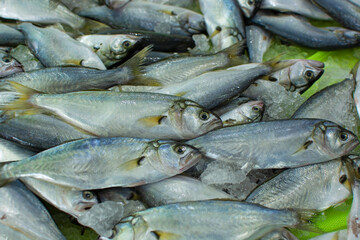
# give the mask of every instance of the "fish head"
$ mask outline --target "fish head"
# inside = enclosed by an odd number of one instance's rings
[[[4,77],[19,72],[23,72],[23,70],[22,66],[18,61],[13,58],[7,53],[3,51],[0,51],[0,77]]]
[[[251,18],[259,7],[261,3],[261,0],[238,0],[239,5],[242,11],[246,18]]]
[[[184,11],[179,13],[175,13],[177,19],[180,25],[181,29],[192,34],[195,34],[204,33],[206,28],[205,23],[204,17],[200,14],[189,11]]]
[[[119,55],[123,56],[124,55],[131,49],[132,49],[137,42],[137,37],[133,36],[115,36],[110,42],[110,50],[113,55]]]
[[[249,121],[250,122],[260,121],[262,117],[262,115],[264,111],[264,102],[262,101],[250,101],[246,103],[240,105],[238,110],[240,114],[246,117]]]
[[[322,62],[311,60],[298,60],[296,63],[289,67],[290,68],[289,75],[289,79],[291,87],[290,91],[291,90],[297,91],[301,93],[305,91],[308,88],[317,80],[321,77],[324,72],[324,65]]]
[[[222,127],[222,122],[220,118],[216,115],[208,110],[205,109],[196,103],[188,100],[183,101],[177,101],[169,110],[168,114],[171,124],[184,139],[188,139],[193,138],[215,129]]]
[[[121,202],[125,204],[129,202],[131,200],[138,200],[140,199],[139,195],[135,192],[128,188],[111,188],[109,189],[104,189],[99,191],[98,194],[99,198],[101,202],[108,201],[110,201]]]
[[[356,135],[349,131],[341,127],[334,123],[327,121],[322,121],[315,125],[314,132],[313,130],[312,138],[314,142],[321,151],[326,154],[330,157],[335,158],[340,157],[352,151],[355,147],[359,145],[359,141]]]
[[[71,203],[75,211],[82,212],[88,210],[93,206],[98,203],[99,203],[98,199],[96,195],[93,191],[89,191],[87,190],[85,191],[74,191],[73,194],[74,192],[72,199],[71,198]]]
[[[186,144],[182,144],[173,142],[165,142],[160,144],[156,142],[159,146],[156,146],[156,153],[149,156],[152,166],[153,166],[160,171],[165,173],[169,175],[174,175],[179,174],[185,171],[195,165],[203,157],[199,150],[190,145]]]

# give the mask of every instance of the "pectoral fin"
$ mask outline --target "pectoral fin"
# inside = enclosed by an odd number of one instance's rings
[[[125,170],[129,170],[129,171],[134,169],[142,165],[145,159],[145,157],[139,157],[141,158],[134,159],[127,162],[121,165],[121,168]]]
[[[295,154],[307,149],[313,142],[312,140],[309,140],[307,141],[296,151],[291,155],[295,155]]]
[[[180,239],[180,236],[176,234],[167,232],[159,231],[152,231],[153,235],[159,240],[176,240]]]
[[[72,66],[70,65],[82,66],[82,64],[83,60],[75,59],[66,59],[68,60],[64,60],[65,65],[69,65]]]
[[[187,93],[185,92],[180,92],[173,95],[180,97],[181,97],[185,95]]]
[[[147,127],[151,127],[150,128],[161,124],[161,121],[165,118],[167,117],[165,116],[161,116],[161,115],[159,116],[155,116],[145,117],[138,120],[140,122]]]

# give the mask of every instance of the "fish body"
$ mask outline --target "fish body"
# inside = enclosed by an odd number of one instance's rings
[[[341,127],[329,121],[317,119],[300,119],[298,120],[284,120],[252,123],[227,127],[215,130],[197,138],[188,141],[186,142],[196,147],[208,157],[212,159],[233,163],[252,165],[252,167],[257,169],[276,168],[291,168],[326,161],[340,157],[348,153],[359,144],[356,135]]]
[[[283,228],[276,230],[268,234],[260,239],[261,240],[298,240],[298,238],[294,236],[291,232],[284,228]]]
[[[102,70],[105,70],[106,68],[98,56],[87,46],[73,39],[65,33],[57,29],[51,27],[47,28],[40,28],[35,26],[30,23],[22,23],[17,27],[24,33],[27,44],[31,50],[41,62],[44,66],[48,67],[69,66],[80,66],[94,68]]]
[[[84,19],[77,15],[73,13],[62,4],[58,1],[54,0],[3,0],[0,4],[0,17],[8,19],[13,19],[23,21],[42,23],[63,23],[68,25],[73,28],[77,28],[81,27],[84,23]]]
[[[0,200],[0,214],[1,216],[0,223],[12,229],[21,233],[30,239],[47,240],[65,240],[65,237],[61,233],[55,224],[47,210],[34,194],[27,189],[21,182],[16,181],[0,188],[1,199]]]
[[[119,138],[96,138],[76,141],[60,145],[18,162],[13,162],[5,165],[1,170],[0,176],[2,180],[7,181],[16,178],[31,177],[51,183],[69,187],[74,189],[83,190],[99,189],[113,187],[126,187],[135,186],[158,181],[180,173],[186,170],[197,162],[202,156],[198,150],[188,145],[171,142],[160,143],[145,139]]]
[[[25,240],[30,240],[32,239],[15,230],[3,224],[0,224],[0,239],[9,240],[7,239]]]
[[[246,37],[249,54],[250,61],[258,63],[262,62],[264,54],[270,46],[272,39],[271,33],[258,26],[254,25],[249,25],[247,26],[246,27]]]
[[[24,35],[19,31],[14,28],[11,27],[6,25],[7,24],[0,24],[0,45],[3,46],[15,46],[19,44],[23,44],[25,41]]]
[[[0,139],[0,162],[8,162],[21,160],[31,156],[35,154],[35,153],[29,150],[25,149],[20,145],[16,143],[4,139]]]

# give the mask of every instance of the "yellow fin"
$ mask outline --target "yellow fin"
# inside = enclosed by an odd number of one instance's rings
[[[140,122],[146,126],[149,127],[153,127],[161,124],[161,120],[167,117],[165,116],[148,116],[150,117],[145,117],[138,120]]]
[[[146,157],[142,157],[128,161],[125,163],[121,165],[121,168],[125,170],[130,170],[128,171],[135,169],[137,167],[141,166],[142,162],[145,158]]]
[[[29,101],[28,103],[29,98],[33,95],[38,93],[36,90],[29,88],[23,85],[16,82],[10,81],[9,82],[15,90],[16,92],[20,94],[19,98],[16,100],[2,107],[0,107],[0,109],[5,111],[14,110],[21,110],[30,109],[34,107]]]
[[[229,60],[230,60],[229,64],[226,65],[226,67],[234,66],[248,63],[249,61],[248,57],[247,57],[243,54],[242,54],[245,48],[246,44],[246,40],[242,40],[234,44],[227,48],[222,50],[221,53],[223,53],[227,55]]]
[[[73,59],[69,59],[62,61],[67,65],[71,65],[82,66],[82,64],[83,60]]]
[[[162,9],[163,10],[158,10],[159,12],[172,16],[176,16],[177,14],[173,11]]]
[[[159,240],[174,240],[181,239],[179,238],[182,237],[177,234],[172,233],[168,232],[158,231],[152,231],[152,232],[156,237]]]
[[[132,71],[135,77],[141,75],[141,70],[140,66],[144,63],[145,58],[153,48],[153,45],[148,45],[150,46],[147,46],[137,53],[123,64],[119,67],[128,67],[133,70]]]
[[[185,95],[187,93],[185,92],[180,92],[173,95],[180,97],[181,97]]]
[[[308,141],[307,141],[296,151],[291,155],[294,155],[299,152],[303,150],[306,150],[308,147],[310,145],[314,142],[310,140]]]

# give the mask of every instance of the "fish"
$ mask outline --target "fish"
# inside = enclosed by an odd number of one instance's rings
[[[19,44],[23,44],[25,43],[25,39],[23,34],[15,28],[12,27],[1,23],[0,26],[0,45],[3,46],[16,46]]]
[[[239,0],[237,1],[243,13],[246,18],[251,18],[256,12],[264,0]]]
[[[335,20],[340,23],[340,24],[346,28],[351,29],[356,31],[360,31],[360,7],[350,1],[334,0],[330,1],[322,0],[312,0],[313,2],[319,6],[325,11]]]
[[[257,122],[261,120],[264,109],[264,101],[253,101],[248,98],[240,97],[231,101],[225,105],[212,110],[213,112],[219,116],[223,122],[223,126],[229,126],[233,125],[249,123],[253,122]]]
[[[246,198],[246,202],[254,203],[271,208],[278,209],[297,209],[314,210],[320,212],[325,210],[344,201],[351,196],[351,182],[354,177],[351,161],[349,158],[340,159],[286,170],[258,187]]]
[[[133,188],[126,188],[121,187],[117,188],[113,188],[103,189],[96,191],[96,193],[100,201],[103,202],[109,201],[120,202],[124,204],[128,204],[131,201],[139,200],[140,198],[139,194],[134,191]]]
[[[52,94],[72,92],[85,90],[106,89],[113,86],[130,82],[140,74],[140,66],[142,63],[144,56],[149,52],[151,47],[147,47],[138,53],[118,68],[107,70],[101,70],[89,68],[77,67],[52,67],[16,74],[8,77],[2,81],[0,79],[0,89],[4,90],[15,91],[14,87],[12,86],[12,82],[15,82],[33,89],[39,92]]]
[[[241,125],[237,125],[218,129],[186,142],[187,143],[197,148],[207,157],[215,160],[238,164],[253,169],[282,168],[292,168],[326,161],[340,157],[348,153],[360,144],[356,135],[332,122],[319,119],[295,119],[293,120],[282,120],[263,122],[258,122]]]
[[[264,54],[267,51],[271,44],[273,39],[271,33],[256,25],[248,25],[245,27],[246,33],[246,38],[249,56],[250,61],[253,62],[258,63],[262,62]]]
[[[358,115],[355,109],[356,109],[353,96],[353,93],[355,89],[355,83],[353,79],[346,79],[341,82],[337,83],[325,88],[318,92],[313,95],[299,107],[293,115],[292,118],[319,118],[328,120],[336,123],[346,128],[353,132],[357,132],[358,126]]]
[[[257,205],[234,201],[205,200],[207,201],[200,201],[175,203],[148,209],[134,214],[128,218],[122,219],[120,223],[114,227],[114,236],[109,238],[99,238],[99,240],[118,239],[124,240],[163,239],[167,239],[190,240],[195,239],[199,240],[228,239],[236,239],[240,240],[244,239],[255,240],[269,232],[278,228],[286,226],[293,227],[301,227],[305,225],[302,215],[290,210],[278,210],[270,209]]]
[[[8,77],[16,73],[23,72],[23,70],[22,66],[17,60],[10,56],[7,52],[0,50],[0,78]]]
[[[30,148],[37,150],[43,150],[54,147],[63,143],[70,142],[76,140],[94,137],[94,136],[84,132],[54,117],[42,114],[38,114],[34,115],[30,115],[18,116],[14,118],[7,119],[7,117],[1,119],[0,128],[0,135],[4,138]]]
[[[9,162],[20,160],[24,159],[31,156],[35,154],[33,151],[26,149],[21,145],[4,139],[0,138],[0,163]]]
[[[131,187],[158,181],[180,173],[191,167],[199,161],[202,156],[198,150],[190,145],[173,142],[159,142],[147,139],[123,138],[93,138],[69,142],[44,151],[31,157],[19,161],[6,164],[0,169],[0,181],[2,185],[16,178],[22,178],[29,177],[71,188],[75,190],[85,190],[100,189],[112,187]]]
[[[269,75],[268,79],[271,81],[276,82],[283,86],[286,89],[290,91],[297,91],[300,93],[302,93],[312,86],[312,84],[322,76],[324,72],[324,63],[319,61],[302,59],[294,59],[290,60],[284,60],[292,63],[288,68],[284,68]]]
[[[293,43],[310,48],[321,50],[335,50],[355,47],[360,45],[360,32],[350,30],[345,28],[337,27],[318,28],[310,24],[310,22],[301,16],[286,14],[275,14],[262,11],[258,11],[256,15],[251,19],[252,23],[256,24],[277,35]]]
[[[332,18],[327,14],[319,7],[310,0],[293,0],[290,5],[286,0],[262,0],[260,7],[262,9],[269,10],[273,10],[281,12],[295,13],[309,18],[320,20],[332,20]]]
[[[146,203],[149,207],[153,207],[175,203],[180,202],[195,201],[215,199],[232,199],[232,196],[224,192],[212,187],[205,184],[198,180],[188,177],[179,175],[161,181],[140,186],[136,187],[136,191],[139,192],[142,201]]]
[[[218,69],[226,68],[237,65],[247,63],[247,59],[243,56],[238,55],[244,50],[244,42],[240,42],[215,54],[196,56],[191,56],[177,57],[163,60],[153,64],[144,67],[141,76],[138,80],[133,82],[133,84],[139,84],[161,86],[165,86],[186,81],[207,72]]]
[[[350,240],[355,240],[360,238],[360,208],[359,210],[360,204],[360,180],[356,176],[352,185],[352,189],[353,199],[349,215],[347,222],[347,230],[348,228],[347,235],[347,239]]]
[[[62,234],[52,219],[49,213],[44,206],[33,193],[26,188],[20,181],[15,181],[5,186],[0,188],[0,193],[2,197],[0,199],[0,224],[4,225],[22,234],[30,239],[47,240],[64,240],[66,239]]]
[[[359,62],[357,63],[356,63],[352,70],[352,78],[355,84],[355,89],[352,88],[353,92],[353,95],[352,95],[356,109],[357,113],[358,113],[358,117],[360,117],[360,71],[357,70],[359,70],[360,62]],[[350,82],[349,80],[348,82]]]
[[[29,238],[21,233],[5,225],[0,223],[0,239],[9,239],[26,240],[31,240],[31,238]]]
[[[233,0],[217,0],[211,1],[199,0],[200,8],[203,14],[204,14],[204,18],[208,35],[213,43],[214,51],[217,52],[229,47],[234,44],[245,39],[245,29],[243,17],[240,7],[237,1]]]
[[[290,231],[285,229],[286,228],[282,228],[277,230],[276,230],[268,234],[260,239],[258,240],[298,240],[298,238],[293,235]]]
[[[37,27],[29,23],[23,23],[17,26],[24,34],[26,39],[27,45],[44,66],[48,67],[71,66],[80,66],[98,69],[102,70],[106,70],[106,68],[99,57],[87,46],[75,40],[65,33],[52,27],[44,28]]]
[[[191,9],[195,7],[197,3],[197,1],[193,0],[131,0],[134,1],[139,1],[148,2],[166,5],[170,5],[180,7],[187,8]],[[117,6],[121,6],[124,4],[124,0],[105,0],[105,1],[108,6],[113,8]]]
[[[128,1],[121,6],[113,9],[111,9],[106,6],[102,6],[81,10],[77,13],[81,16],[86,17],[100,21],[113,27],[114,28],[122,28],[138,30],[152,31],[160,33],[190,36],[197,33],[201,33],[205,31],[205,27],[204,20],[202,15],[193,11],[183,8],[172,6],[139,1]]]
[[[17,60],[22,66],[22,67],[25,72],[39,69],[43,69],[44,67],[41,62],[37,59],[28,47],[24,45],[19,45],[15,48],[11,49],[10,54],[10,56]]]
[[[99,2],[98,0],[60,0],[63,5],[65,6],[70,10],[74,12],[78,11],[79,9],[90,8],[88,7],[98,6]]]
[[[60,1],[56,0],[2,0],[0,4],[0,17],[2,18],[18,20],[26,22],[47,23],[62,23],[70,26],[75,29],[79,28],[83,26],[85,22],[85,20],[79,16],[73,13],[63,5]]]
[[[91,91],[76,92],[61,94],[40,94],[22,85],[18,84],[12,83],[16,89],[24,94],[20,99],[3,107],[3,109],[12,110],[18,109],[29,110],[28,114],[32,114],[32,111],[42,111],[50,113],[91,135],[106,137],[117,136],[162,139],[187,139],[195,137],[222,126],[220,118],[195,102],[180,97],[162,94],[153,93],[131,92]]]
[[[84,35],[77,38],[76,40],[90,47],[100,58],[107,67],[108,67],[118,62],[124,58],[135,46],[139,41],[142,37],[136,36],[123,34],[109,35],[103,35],[99,34],[97,35]]]

